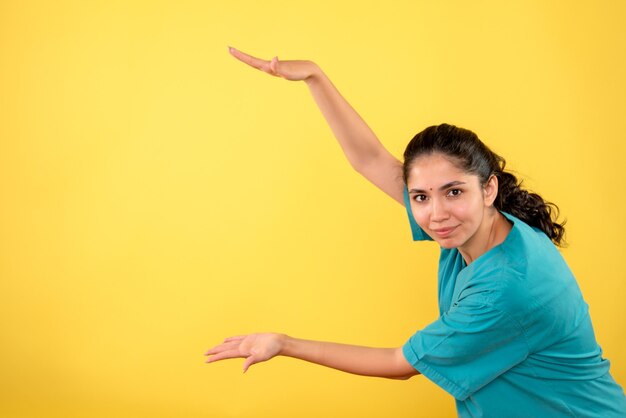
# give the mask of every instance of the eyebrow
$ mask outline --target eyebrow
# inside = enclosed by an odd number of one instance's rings
[[[466,182],[458,181],[453,181],[448,183],[447,183],[440,187],[438,191],[443,191],[452,187],[466,184]],[[426,193],[426,190],[420,189],[411,189],[410,188],[409,193]]]

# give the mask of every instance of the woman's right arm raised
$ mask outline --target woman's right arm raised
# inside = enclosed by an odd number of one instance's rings
[[[305,81],[314,99],[333,132],[350,163],[354,169],[395,200],[404,205],[403,193],[404,185],[402,178],[402,163],[387,151],[367,124],[341,95],[329,79],[317,65],[310,61],[279,61],[276,57],[269,61],[256,58],[233,48],[229,48],[230,53],[239,60],[253,67],[272,75],[295,81]]]

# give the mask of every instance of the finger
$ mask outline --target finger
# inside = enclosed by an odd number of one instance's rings
[[[245,338],[247,336],[245,335],[241,335],[239,336],[234,336],[226,338],[223,342],[225,343],[228,342],[235,341],[239,341]]]
[[[278,57],[276,56],[272,58],[272,59],[270,62],[270,68],[271,72],[275,75],[278,75],[277,65],[278,63]]]
[[[223,343],[212,348],[205,352],[205,355],[210,355],[217,354],[224,351],[227,351],[239,346],[239,341],[233,341],[229,342]]]
[[[205,363],[210,363],[221,360],[227,359],[238,358],[243,357],[238,349],[231,349],[233,350],[229,350],[218,353],[214,355],[213,355],[206,360]]]
[[[247,358],[246,359],[243,366],[243,373],[246,373],[250,366],[257,363],[258,361],[258,359],[253,355],[252,355]]]
[[[263,60],[242,52],[234,48],[230,47],[229,50],[232,55],[239,60],[253,67],[266,72],[269,68],[269,63],[267,60]]]

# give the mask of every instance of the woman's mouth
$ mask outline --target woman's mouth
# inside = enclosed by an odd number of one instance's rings
[[[438,237],[440,238],[444,238],[450,235],[457,227],[453,227],[448,227],[444,228],[432,229],[433,233]]]

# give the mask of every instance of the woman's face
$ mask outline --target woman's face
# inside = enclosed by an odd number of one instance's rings
[[[484,188],[480,183],[478,176],[467,173],[457,167],[447,158],[440,154],[433,154],[420,157],[414,161],[410,169],[407,182],[413,215],[419,226],[443,248],[458,248],[469,252],[481,242],[481,238],[484,234],[482,226],[487,210],[491,210],[497,189],[497,179],[495,183],[495,190],[492,179]]]

